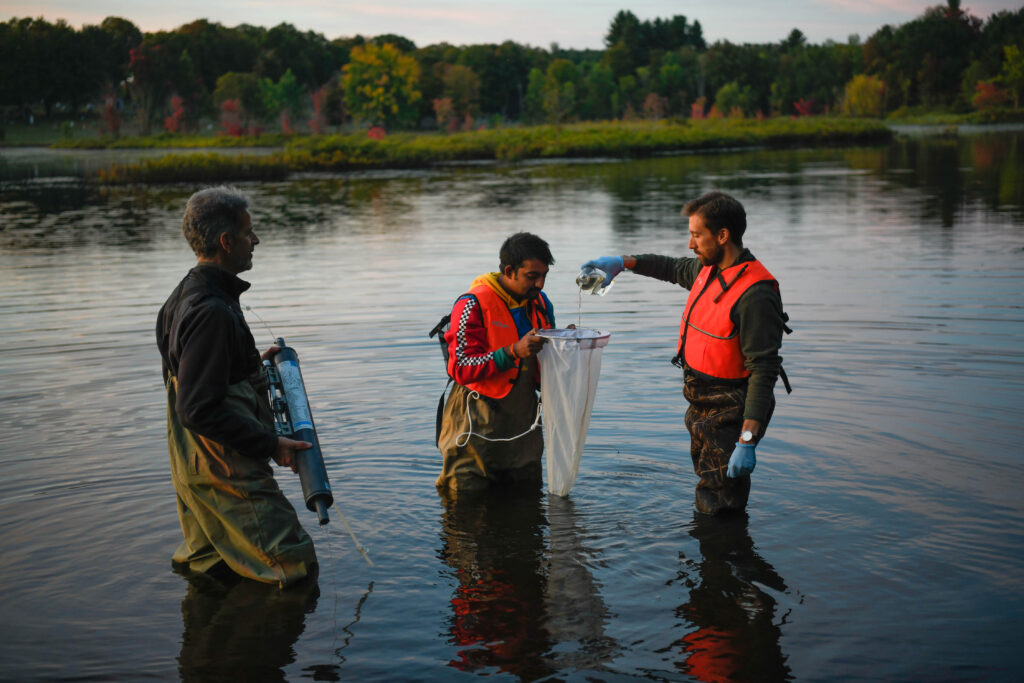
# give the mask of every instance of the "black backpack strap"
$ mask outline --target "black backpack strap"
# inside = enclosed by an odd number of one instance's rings
[[[445,388],[439,398],[437,409],[436,418],[435,441],[435,446],[439,446],[439,439],[442,423],[442,419],[445,402],[445,397],[448,390],[453,381],[451,377],[449,377]]]
[[[780,365],[780,376],[788,394],[792,393],[792,387],[785,371]],[[794,331],[785,323],[788,323],[790,319],[788,314],[783,313],[783,329],[786,334],[790,334]]]
[[[435,327],[428,333],[428,337],[432,338],[444,332],[447,325],[450,323],[451,317],[450,313],[442,317]],[[442,337],[443,340],[443,334]]]
[[[428,334],[429,338],[437,336],[445,366],[447,372],[449,352],[448,346],[445,339],[445,332],[447,331],[451,318],[451,314],[446,314]]]

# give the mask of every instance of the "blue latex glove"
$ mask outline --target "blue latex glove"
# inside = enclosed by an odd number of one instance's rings
[[[742,443],[738,442],[729,460],[727,471],[727,477],[731,478],[735,478],[752,473],[756,465],[755,450],[755,445],[752,443]]]
[[[587,262],[580,268],[593,267],[602,270],[607,276],[606,286],[619,274],[624,270],[624,262],[622,256],[605,256]]]

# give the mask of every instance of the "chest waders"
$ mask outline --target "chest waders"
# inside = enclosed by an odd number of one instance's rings
[[[191,431],[181,424],[175,411],[177,379],[171,375],[166,382],[168,439],[172,479],[177,495],[177,507],[184,538],[171,560],[175,567],[194,572],[206,572],[222,560],[237,574],[259,581],[286,586],[305,577],[313,571],[316,559],[312,541],[299,522],[295,510],[279,488],[268,461],[250,457]],[[273,429],[273,420],[267,401],[266,381],[261,369],[247,379],[229,386],[225,400],[225,408]]]
[[[747,383],[714,382],[700,378],[688,370],[685,374],[683,394],[689,405],[685,415],[685,424],[691,438],[691,457],[695,473],[699,476],[696,491],[696,507],[701,513],[712,514],[729,510],[742,511],[747,504],[751,483],[750,475],[733,478],[726,477],[727,466],[743,422],[743,414],[747,392]],[[773,397],[768,412],[757,439],[763,438],[775,407],[775,402]]]
[[[437,487],[458,491],[480,490],[491,483],[526,483],[540,485],[542,478],[541,460],[544,446],[542,430],[530,428],[536,418],[538,408],[537,385],[537,359],[533,357],[521,361],[521,370],[509,394],[501,399],[466,397],[472,390],[454,383],[443,409],[438,445],[443,458],[442,472],[436,482]],[[493,439],[506,439],[516,435],[523,435],[511,442],[485,440],[477,436]],[[466,431],[471,431],[474,436],[465,437]]]

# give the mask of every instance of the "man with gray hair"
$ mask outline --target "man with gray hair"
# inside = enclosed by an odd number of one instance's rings
[[[198,260],[159,310],[156,331],[167,395],[168,438],[172,476],[184,539],[172,558],[172,566],[186,573],[219,573],[228,568],[238,575],[284,587],[315,573],[317,561],[312,542],[274,478],[269,459],[294,470],[295,453],[312,445],[275,435],[261,359],[270,357],[279,349],[272,347],[260,356],[239,304],[239,295],[251,286],[237,275],[252,267],[252,254],[259,240],[253,229],[247,199],[235,189],[219,186],[194,193],[187,202],[182,229]]]

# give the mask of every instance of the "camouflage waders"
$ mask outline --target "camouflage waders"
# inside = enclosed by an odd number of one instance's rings
[[[696,506],[698,511],[709,514],[727,511],[740,511],[744,509],[748,499],[751,483],[749,475],[733,478],[726,477],[728,462],[740,435],[747,389],[746,384],[717,383],[699,378],[691,372],[686,372],[683,393],[689,405],[685,415],[685,423],[691,438],[691,456],[695,472],[699,477],[696,490]],[[775,405],[774,397],[757,439],[762,438],[769,422]]]

